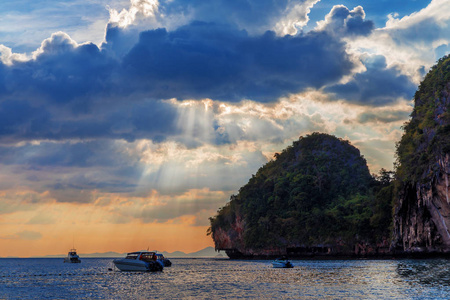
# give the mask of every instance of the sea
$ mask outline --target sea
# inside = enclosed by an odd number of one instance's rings
[[[114,268],[111,258],[81,258],[82,262],[78,264],[63,263],[63,258],[1,258],[0,263],[0,299],[450,299],[450,260],[442,259],[406,260],[293,260],[294,269],[272,269],[271,261],[255,260],[203,259],[171,259],[173,266],[165,268],[163,272],[148,273],[134,272],[121,272]]]

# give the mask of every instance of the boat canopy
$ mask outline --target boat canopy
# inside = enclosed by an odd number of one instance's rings
[[[139,255],[139,253],[128,253],[126,257],[124,258],[129,259],[137,259],[137,258]]]
[[[145,251],[141,252],[136,252],[128,253],[126,257],[124,258],[129,259],[138,259],[146,261],[151,261],[155,255],[155,252],[150,252]]]

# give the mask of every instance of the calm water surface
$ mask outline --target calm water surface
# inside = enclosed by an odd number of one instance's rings
[[[113,267],[111,259],[82,259],[82,264],[64,264],[62,259],[0,259],[0,299],[164,299],[231,299],[235,298],[266,299],[316,299],[320,298],[337,299],[450,299],[450,260],[371,260],[349,261],[293,261],[294,269],[272,269],[270,261],[242,261],[211,259],[171,259],[173,265],[164,269],[163,273],[132,273],[107,271]]]

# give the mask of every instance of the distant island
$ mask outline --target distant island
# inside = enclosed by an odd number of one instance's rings
[[[164,251],[162,252],[157,251],[162,254],[168,258],[227,258],[225,252],[219,253],[215,251],[214,247],[207,247],[203,249],[195,252],[187,253],[181,251],[169,252]],[[101,253],[79,253],[80,258],[113,258],[124,257],[127,253],[109,252],[103,252]],[[59,254],[55,255],[38,256],[41,258],[62,258],[67,256],[67,254]],[[17,258],[15,257],[7,257],[10,258]]]
[[[346,141],[324,133],[315,133],[302,137],[280,153],[276,153],[273,160],[261,167],[248,183],[239,189],[239,194],[231,196],[230,201],[211,218],[208,232],[213,238],[216,250],[224,250],[230,258],[271,258],[282,255],[287,255],[293,258],[319,258],[406,257],[450,256],[450,199],[449,192],[450,160],[450,56],[444,56],[428,73],[419,87],[414,98],[414,107],[410,121],[405,124],[403,137],[397,145],[395,171],[382,170],[376,175],[371,175],[364,159],[357,148]]]

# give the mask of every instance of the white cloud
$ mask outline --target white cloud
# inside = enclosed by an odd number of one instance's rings
[[[13,53],[11,49],[1,44],[0,45],[0,61],[6,65],[11,65],[16,61],[26,61],[30,59],[26,54]]]
[[[360,37],[356,39],[348,40],[348,52],[358,56],[363,53],[376,54],[382,55],[386,57],[388,67],[395,67],[401,70],[403,74],[408,75],[417,85],[421,80],[425,72],[440,58],[441,53],[436,53],[436,49],[440,46],[450,50],[450,8],[450,0],[433,0],[426,8],[402,18],[397,18],[397,15],[391,14],[384,28],[376,29],[369,37]]]
[[[41,54],[45,52],[48,54],[56,54],[66,52],[78,47],[78,43],[74,40],[65,32],[59,31],[60,32],[53,33],[50,38],[45,39],[41,44],[40,48],[33,52],[33,58],[35,58]]]
[[[145,18],[156,18],[156,14],[158,13],[159,1],[157,0],[130,0],[130,5],[129,9],[122,9],[120,12],[113,8],[109,8],[110,16],[110,23],[116,24],[120,27],[126,27],[135,23],[136,19],[141,16]]]
[[[291,2],[286,11],[285,15],[281,17],[279,21],[276,24],[273,30],[279,35],[283,36],[286,35],[293,35],[297,34],[298,30],[304,27],[308,23],[309,19],[309,14],[312,7],[321,0],[307,0],[301,3]]]
[[[414,26],[419,23],[426,21],[433,20],[437,22],[440,27],[448,27],[448,22],[450,18],[450,0],[432,0],[429,5],[425,8],[417,12],[411,14],[400,19],[398,19],[396,14],[389,15],[389,18],[386,24],[385,29],[407,29]]]

